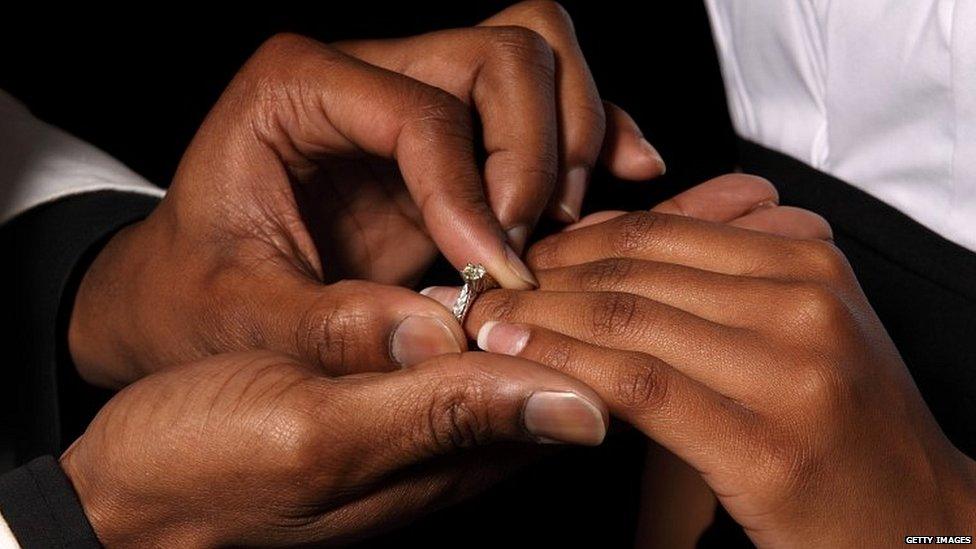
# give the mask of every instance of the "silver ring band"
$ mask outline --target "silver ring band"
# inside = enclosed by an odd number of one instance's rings
[[[468,263],[460,273],[464,283],[459,295],[452,309],[453,314],[459,323],[463,324],[466,317],[471,306],[481,293],[498,286],[482,265]]]

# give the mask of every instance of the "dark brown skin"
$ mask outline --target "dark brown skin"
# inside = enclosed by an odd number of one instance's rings
[[[524,360],[484,353],[445,355],[409,369],[394,372],[327,378],[290,358],[265,351],[217,356],[147,377],[121,391],[100,412],[86,432],[60,459],[101,542],[107,547],[177,547],[333,545],[371,535],[472,494],[538,453],[530,445],[483,447],[501,441],[535,443],[548,440],[579,444],[598,444],[604,436],[608,414],[598,396],[583,383],[564,374]]]
[[[601,212],[532,248],[527,272],[517,254],[541,214],[575,222],[588,174],[599,158],[618,177],[643,180],[663,172],[663,163],[624,112],[600,100],[564,12],[550,2],[516,4],[479,27],[395,40],[324,45],[296,36],[276,36],[261,48],[231,83],[188,149],[166,199],[148,219],[119,233],[100,254],[82,284],[71,319],[68,344],[83,377],[100,385],[121,387],[153,372],[115,397],[61,461],[105,545],[186,546],[339,543],[398,523],[475,491],[537,452],[494,445],[466,456],[455,449],[501,441],[599,443],[609,408],[695,467],[756,542],[764,545],[849,544],[857,532],[967,532],[972,523],[973,464],[950,445],[927,412],[898,356],[836,249],[815,240],[829,238],[829,227],[811,213],[779,206],[769,184],[743,175],[719,178],[662,205],[653,213]],[[463,351],[467,337],[438,302],[397,286],[415,284],[439,250],[456,266],[481,261],[506,288],[480,300],[467,327],[472,336],[489,320],[504,320],[482,338],[492,352],[513,353],[512,341],[528,337],[516,354],[536,362]],[[480,119],[488,160],[483,172],[475,160],[472,114]],[[534,394],[563,396],[527,405]],[[520,292],[540,282],[543,292]]]
[[[456,354],[466,343],[462,330],[436,301],[384,283],[407,283],[421,274],[440,243],[412,199],[409,171],[466,170],[467,121],[450,117],[462,112],[448,95],[393,72],[385,72],[339,52],[342,48],[378,63],[384,44],[344,44],[334,48],[286,35],[268,42],[237,76],[190,145],[167,198],[153,216],[115,236],[86,275],[72,315],[69,347],[84,377],[101,385],[129,386],[116,396],[61,459],[98,534],[106,546],[189,546],[335,544],[377,532],[474,493],[540,453],[537,446],[491,444],[497,441],[597,444],[603,438],[608,412],[595,393],[581,382],[542,366],[489,354]],[[558,139],[559,163],[593,163],[598,152],[616,175],[638,179],[658,174],[663,168],[626,113],[606,105],[608,132],[591,118],[586,124],[572,122],[575,109],[602,114],[583,63],[562,12],[543,2],[508,9],[497,23],[536,25],[560,61],[558,119],[542,139]],[[440,54],[493,60],[494,70],[517,69],[543,49],[537,36],[522,28],[440,32],[417,39],[415,63],[389,67],[409,74],[430,54],[439,37],[452,39]],[[543,209],[544,181],[526,181],[539,173],[565,174],[565,168],[528,169],[515,188],[504,187],[522,160],[504,160],[528,144],[500,146],[495,172],[483,182],[499,225],[526,217],[525,200]],[[700,212],[725,211],[727,201],[747,202],[742,211],[769,204],[769,186],[748,184],[739,191],[696,189],[671,202]],[[465,181],[440,174],[427,182],[432,192],[465,197]],[[417,318],[440,321],[441,331],[412,327],[413,346],[398,341],[403,327]],[[413,156],[393,149],[420,142],[424,151]],[[261,347],[279,350],[217,355],[213,353]],[[441,223],[455,219],[441,209],[430,218]],[[323,284],[351,275],[373,280]],[[561,193],[557,175],[555,201],[573,201]],[[505,78],[503,84],[518,87],[520,78]],[[391,273],[390,253],[401,259]],[[420,137],[402,137],[411,126]],[[444,74],[460,74],[456,63]],[[458,453],[469,446],[491,446]]]
[[[828,241],[829,229],[808,213],[773,207],[756,211],[769,234],[682,216],[652,212],[596,214],[581,227],[552,236],[531,247],[527,258],[541,284],[540,291],[494,290],[477,301],[465,326],[485,350],[534,360],[584,381],[600,394],[613,414],[629,422],[696,469],[731,514],[760,546],[890,546],[919,531],[968,536],[976,525],[976,464],[950,444],[929,412],[898,353],[863,294],[844,256]],[[433,296],[449,300],[453,290],[432,290]],[[770,220],[792,215],[789,224]]]
[[[664,171],[660,158],[624,112],[601,102],[564,10],[549,2],[517,4],[475,28],[437,32],[413,38],[326,45],[294,35],[276,36],[263,45],[231,82],[187,149],[166,197],[149,218],[118,233],[102,251],[80,285],[69,328],[69,349],[83,377],[94,384],[118,388],[158,369],[229,351],[268,349],[294,355],[332,375],[397,369],[446,352],[464,351],[467,341],[452,317],[435,302],[400,286],[415,284],[439,251],[457,266],[480,261],[505,288],[531,288],[537,283],[518,255],[538,218],[551,207],[564,221],[576,220],[585,182],[576,168],[591,169],[601,157],[616,176],[641,181]],[[476,161],[473,116],[481,122],[487,160],[483,171]]]
[[[597,394],[580,380],[535,363],[494,354],[474,353],[447,355],[398,371],[325,378],[317,368],[268,351],[215,356],[151,375],[127,387],[106,405],[84,434],[62,457],[62,462],[100,539],[107,546],[183,546],[335,544],[371,535],[473,494],[541,455],[537,446],[495,444],[500,441],[596,444],[602,441],[609,413]],[[777,207],[775,191],[765,180],[731,175],[698,186],[659,206],[662,211],[676,211],[779,231],[798,225],[821,232],[827,227],[817,216],[801,210]]]

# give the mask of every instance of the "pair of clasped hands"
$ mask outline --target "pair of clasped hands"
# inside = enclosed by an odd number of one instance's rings
[[[262,46],[233,79],[189,146],[165,199],[148,218],[115,234],[84,276],[70,316],[69,349],[81,375],[93,384],[121,389],[61,458],[99,537],[107,546],[151,544],[169,546],[337,543],[360,538],[475,491],[510,470],[542,443],[600,445],[612,416],[629,423],[695,469],[758,545],[826,545],[869,533],[969,532],[974,465],[946,441],[820,216],[778,204],[773,186],[759,178],[731,174],[701,184],[647,212],[599,212],[578,220],[590,172],[599,163],[620,179],[647,180],[664,172],[664,163],[625,111],[600,99],[565,12],[552,2],[529,2],[513,6],[475,27],[393,40],[323,44],[298,36],[276,36]],[[480,262],[503,287],[481,295],[462,327],[448,311],[457,288],[413,289],[439,252],[458,268]],[[527,237],[543,215],[569,223],[565,230],[528,246]],[[525,453],[494,442],[524,441]],[[486,352],[469,351],[469,338]]]

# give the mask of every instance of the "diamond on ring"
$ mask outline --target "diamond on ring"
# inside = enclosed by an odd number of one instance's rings
[[[459,323],[463,323],[471,306],[476,298],[483,292],[496,286],[498,286],[482,265],[469,263],[460,272],[464,284],[452,310],[454,316]]]

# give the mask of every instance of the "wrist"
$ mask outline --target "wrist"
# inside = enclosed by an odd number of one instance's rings
[[[145,237],[145,221],[121,228],[101,249],[82,277],[72,304],[67,337],[70,356],[81,377],[91,384],[104,387],[120,388],[140,377],[135,363],[131,359],[131,332],[136,326],[131,311],[136,303],[135,286],[143,269],[140,250],[152,250]]]
[[[59,460],[60,465],[76,493],[86,516],[100,542],[107,547],[113,546],[115,541],[124,537],[122,533],[127,529],[123,526],[124,514],[120,513],[114,513],[110,510],[113,505],[107,505],[106,499],[100,496],[92,483],[88,482],[86,476],[79,471],[71,456],[75,444],[71,446]]]
[[[171,547],[192,547],[213,546],[215,539],[210,539],[206,536],[207,528],[195,523],[193,514],[187,510],[186,502],[159,496],[166,490],[161,488],[158,492],[144,497],[139,494],[139,478],[130,483],[124,479],[112,478],[106,479],[83,465],[84,460],[77,461],[72,450],[78,445],[77,440],[59,460],[61,467],[74,489],[83,510],[99,542],[106,548],[138,546]],[[160,504],[171,504],[167,508],[160,508]]]
[[[863,535],[863,529],[869,525],[878,535],[880,546],[886,546],[909,535],[976,536],[976,462],[951,445],[948,440],[942,440],[917,451],[911,469],[903,470],[901,475],[887,474],[883,477],[868,477],[860,481],[847,474],[832,485],[836,489],[818,495],[816,490],[806,490],[805,494],[814,498],[804,501],[804,495],[796,494],[789,500],[801,503],[793,512],[779,518],[778,523],[784,526],[782,532],[774,532],[771,544],[761,536],[753,539],[759,546],[783,544],[779,534],[789,532],[787,545],[836,546],[856,545],[873,546]],[[880,491],[867,491],[860,497],[845,501],[842,496],[852,482],[884,488]],[[832,507],[835,514],[824,515],[816,511]],[[802,517],[812,517],[812,522]]]
[[[943,490],[943,500],[947,506],[944,513],[947,518],[946,522],[951,531],[948,535],[976,535],[976,462],[954,447],[952,449],[956,459],[953,460],[953,469],[944,483]]]

